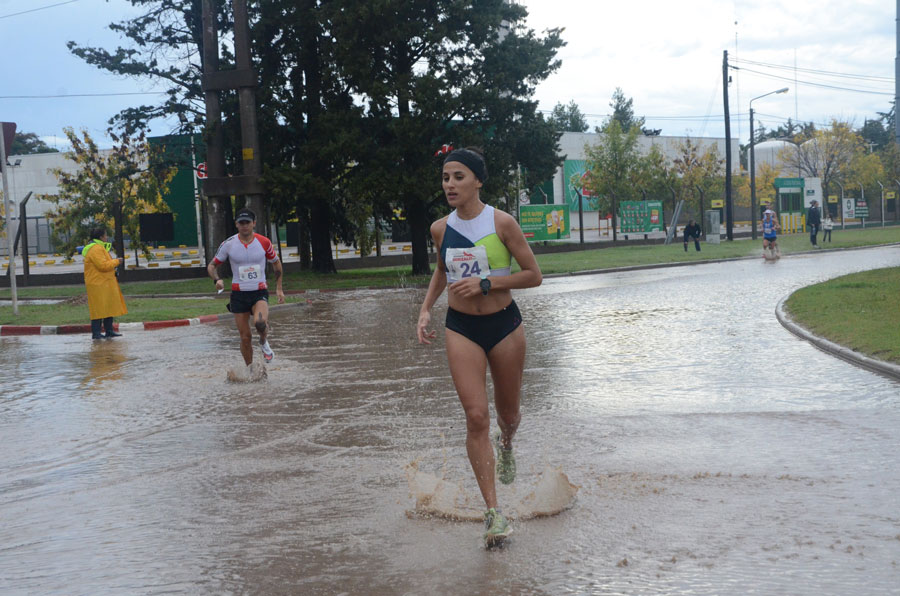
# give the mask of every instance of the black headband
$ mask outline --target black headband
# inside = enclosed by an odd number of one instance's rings
[[[478,154],[468,149],[459,149],[450,152],[444,160],[443,164],[445,165],[449,162],[458,162],[468,167],[481,182],[485,182],[487,178],[487,174],[486,165],[483,158]]]

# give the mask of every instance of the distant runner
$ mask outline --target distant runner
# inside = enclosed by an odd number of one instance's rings
[[[767,254],[768,249],[771,253],[771,258],[776,258],[780,257],[780,252],[777,245],[777,232],[780,228],[775,216],[775,212],[768,208],[764,213],[761,221],[763,234],[763,254],[764,258],[770,258]]]
[[[256,217],[252,211],[246,208],[239,211],[235,220],[238,232],[224,241],[220,246],[213,260],[208,266],[208,274],[215,282],[218,291],[224,290],[224,283],[217,273],[217,267],[229,260],[233,273],[230,304],[226,307],[234,314],[241,341],[240,349],[245,363],[249,366],[253,359],[250,323],[251,315],[258,333],[261,349],[266,362],[272,362],[274,354],[267,341],[268,329],[268,287],[266,281],[266,263],[273,264],[278,304],[285,302],[282,284],[283,269],[273,245],[269,239],[254,232]]]

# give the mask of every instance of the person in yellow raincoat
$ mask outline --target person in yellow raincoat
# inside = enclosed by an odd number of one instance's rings
[[[114,331],[113,317],[127,314],[127,308],[115,275],[115,270],[120,264],[124,265],[124,258],[114,259],[108,254],[112,244],[107,241],[108,237],[105,228],[95,228],[90,235],[92,239],[83,249],[85,282],[87,293],[93,340],[108,339],[122,335]],[[101,324],[106,334],[101,336]]]

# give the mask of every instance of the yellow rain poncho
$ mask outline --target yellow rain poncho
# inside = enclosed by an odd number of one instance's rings
[[[84,274],[91,320],[115,317],[127,314],[127,308],[115,275],[115,269],[119,263],[118,259],[113,259],[108,252],[112,244],[94,240],[81,251],[84,257]]]

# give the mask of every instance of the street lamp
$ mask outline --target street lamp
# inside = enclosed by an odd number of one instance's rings
[[[778,90],[767,93],[751,99],[749,103],[750,125],[750,164],[751,186],[751,221],[752,239],[757,239],[757,210],[755,180],[755,154],[754,149],[755,145],[754,130],[754,112],[752,106],[753,101],[774,94],[786,93],[789,89],[787,86]]]

